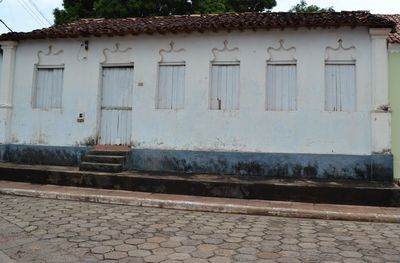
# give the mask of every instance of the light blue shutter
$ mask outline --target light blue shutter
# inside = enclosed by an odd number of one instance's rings
[[[326,64],[325,69],[325,110],[330,111],[356,111],[356,101],[355,68],[355,64]]]
[[[185,65],[160,65],[159,70],[158,96],[157,101],[157,109],[184,109],[185,85]]]
[[[34,107],[41,109],[52,109],[61,108],[62,104],[62,94],[63,80],[63,76],[64,68],[37,68],[36,85],[34,101]]]
[[[268,64],[267,67],[267,90],[266,94],[267,98],[267,110],[276,111],[292,111],[297,109],[297,79],[296,64]]]
[[[211,109],[216,110],[239,110],[240,84],[240,66],[236,64],[233,65],[212,65],[211,80],[210,107]]]

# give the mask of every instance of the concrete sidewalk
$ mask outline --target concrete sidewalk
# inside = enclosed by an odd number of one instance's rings
[[[0,252],[0,263],[17,263],[17,262],[9,257],[1,251]]]
[[[400,223],[400,208],[395,208],[364,206],[336,205],[328,204],[318,204],[294,202],[288,202],[223,198],[162,194],[113,190],[57,186],[51,185],[38,185],[34,184],[5,181],[0,181],[0,194],[35,197],[42,198],[112,204],[165,208],[192,211],[212,212],[287,217],[318,219],[359,221],[389,223]]]

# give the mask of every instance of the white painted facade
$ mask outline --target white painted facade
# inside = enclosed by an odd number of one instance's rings
[[[384,109],[388,106],[387,60],[386,37],[390,30],[384,29],[352,28],[343,27],[335,29],[299,29],[218,32],[184,34],[146,35],[81,39],[35,40],[19,41],[15,49],[7,49],[15,43],[1,43],[4,50],[0,93],[1,143],[67,146],[83,145],[101,134],[103,79],[102,74],[103,66],[133,66],[132,97],[125,107],[131,107],[129,128],[131,145],[138,148],[188,150],[203,150],[286,153],[339,154],[367,155],[376,152],[390,151],[390,113]],[[354,63],[355,81],[354,99],[355,107],[345,111],[326,111],[326,84],[325,77],[327,60],[341,63]],[[33,107],[33,95],[37,68],[45,66],[64,67],[61,109],[41,109]],[[239,65],[238,101],[232,100],[233,107],[220,110],[211,97],[213,65]],[[175,64],[184,65],[184,89],[183,106],[178,99],[165,105],[180,104],[176,107],[159,107],[160,65]],[[267,67],[278,63],[287,64],[291,82],[286,83],[289,93],[274,95],[290,101],[271,110],[268,106],[267,83],[273,83],[267,79]],[[13,68],[13,53],[16,49],[15,71],[7,67]],[[81,112],[85,122],[77,121]],[[88,40],[88,50],[85,50],[84,40]]]
[[[2,72],[3,57],[1,50],[0,53],[0,72]],[[1,73],[0,75],[0,84],[1,82]]]

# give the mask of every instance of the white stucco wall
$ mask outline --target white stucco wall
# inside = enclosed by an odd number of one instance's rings
[[[88,53],[81,45],[83,39],[21,41],[17,48],[11,132],[11,143],[27,144],[70,145],[84,144],[85,140],[96,137],[99,129],[100,85],[100,64],[104,59],[103,52],[105,48],[113,50],[116,43],[120,43],[120,49],[133,48],[125,53],[110,55],[110,62],[134,62],[134,74],[132,128],[132,142],[134,147],[147,148],[197,150],[217,150],[284,153],[371,154],[371,40],[367,28],[341,28],[337,29],[312,29],[230,32],[128,36],[118,37],[90,38]],[[354,46],[357,53],[356,75],[357,91],[357,112],[325,112],[324,107],[324,61],[327,47],[337,47],[341,38],[345,47]],[[279,40],[284,40],[284,46],[296,48],[298,86],[297,111],[286,112],[266,111],[266,62],[268,58],[267,48],[279,48]],[[212,48],[221,49],[226,39],[230,48],[238,48],[237,56],[240,61],[240,110],[230,111],[209,110],[209,86],[210,62],[213,58]],[[181,110],[162,110],[155,107],[158,65],[161,49],[168,50],[170,41],[174,41],[176,49],[185,49],[183,56],[186,66],[185,107]],[[42,64],[65,64],[63,99],[63,108],[45,111],[32,108],[31,104],[34,76],[34,67],[41,49]],[[63,50],[61,54],[45,56],[50,44],[53,48],[52,53]],[[85,113],[85,122],[79,124],[76,120],[80,112]]]
[[[0,52],[0,72],[2,72],[3,57],[2,52]],[[1,73],[0,75],[0,84],[1,82]]]

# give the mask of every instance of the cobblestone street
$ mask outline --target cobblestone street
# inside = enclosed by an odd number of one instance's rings
[[[400,225],[316,220],[290,219],[284,218],[191,212],[123,206],[73,202],[0,195],[0,262],[213,262],[217,263],[230,262],[383,262],[400,262]],[[8,260],[3,259],[6,255],[12,259]]]

